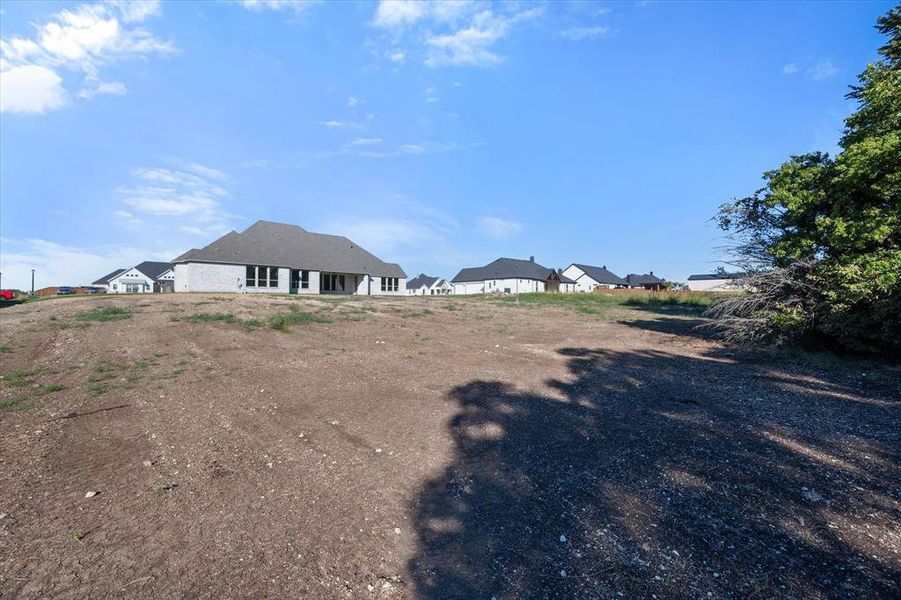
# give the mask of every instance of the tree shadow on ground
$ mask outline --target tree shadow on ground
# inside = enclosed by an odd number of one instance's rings
[[[715,336],[712,330],[702,326],[710,321],[699,318],[691,318],[660,317],[653,319],[646,319],[626,320],[620,321],[621,324],[645,330],[680,336],[696,337],[702,339],[711,339]]]
[[[418,596],[427,598],[624,597],[899,597],[901,576],[896,545],[898,541],[901,426],[894,378],[878,389],[863,389],[856,379],[830,384],[803,372],[781,370],[772,364],[750,364],[708,357],[687,357],[653,351],[625,352],[571,348],[558,350],[566,358],[571,381],[550,380],[544,393],[523,392],[497,381],[472,381],[448,393],[461,409],[449,425],[456,454],[442,474],[424,485],[412,506],[420,546],[409,566]]]

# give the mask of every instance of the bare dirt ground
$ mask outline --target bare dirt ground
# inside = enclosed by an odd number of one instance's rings
[[[603,318],[560,308],[524,307],[472,299],[328,300],[180,294],[113,298],[62,299],[2,309],[0,322],[0,598],[202,597],[387,598],[801,597],[888,598],[901,595],[901,376],[896,368],[867,362],[815,361],[795,355],[728,351],[690,329],[697,319],[622,309]],[[266,316],[292,307],[316,316],[280,332],[265,325]],[[76,315],[101,306],[132,310],[130,319],[82,321]]]

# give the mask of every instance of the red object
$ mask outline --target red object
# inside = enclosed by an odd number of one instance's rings
[[[10,290],[0,290],[0,299],[11,300],[13,299],[14,295],[12,291]]]

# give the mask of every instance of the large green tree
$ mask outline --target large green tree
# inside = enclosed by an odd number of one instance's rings
[[[717,222],[734,238],[736,260],[756,275],[750,281],[753,291],[746,296],[723,301],[712,309],[719,328],[733,340],[815,339],[837,348],[861,351],[901,353],[901,5],[878,19],[877,29],[889,39],[879,50],[881,60],[867,66],[847,97],[858,101],[857,109],[847,120],[836,158],[818,152],[792,157],[777,169],[764,173],[765,187],[748,197],[734,200],[721,206]]]

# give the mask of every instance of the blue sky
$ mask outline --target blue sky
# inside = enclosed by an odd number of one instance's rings
[[[309,230],[346,235],[386,260],[400,262],[410,276],[422,271],[444,277],[502,256],[529,257],[551,268],[575,262],[605,265],[618,274],[650,271],[676,281],[717,266],[724,241],[709,221],[719,204],[760,187],[760,174],[793,154],[818,149],[834,152],[844,118],[854,107],[843,96],[882,41],[872,25],[892,2],[807,3],[365,2],[263,2],[1,3],[0,20],[0,268],[3,287],[30,287],[30,269],[36,269],[36,286],[87,283],[113,269],[149,259],[164,260],[261,219],[295,223]]]

